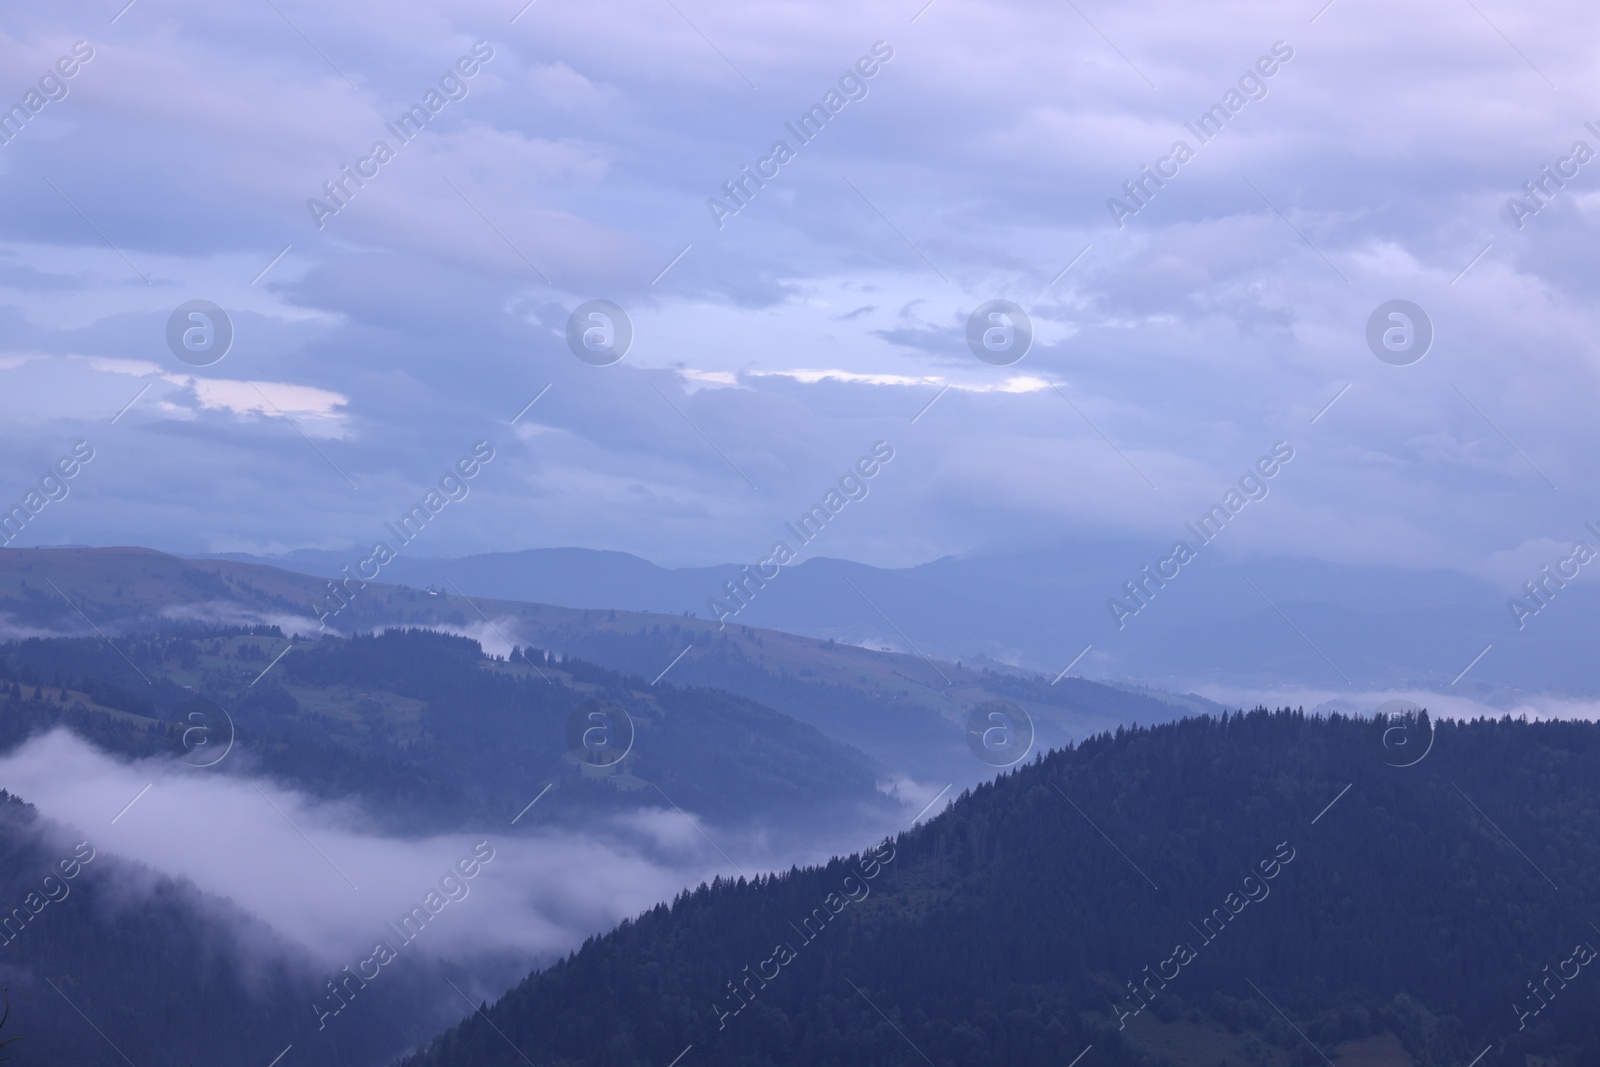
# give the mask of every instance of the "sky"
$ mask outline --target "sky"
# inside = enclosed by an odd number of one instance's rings
[[[189,553],[369,546],[483,441],[492,452],[411,550],[432,555],[574,545],[628,551],[669,566],[752,560],[881,441],[895,454],[827,536],[826,554],[887,566],[1091,538],[1167,543],[1283,441],[1295,454],[1230,535],[1238,550],[1519,578],[1559,559],[1600,513],[1592,464],[1600,166],[1594,44],[1600,11],[1578,3],[1268,4],[878,2],[717,5],[698,0],[200,4],[183,0],[97,0],[18,8],[0,31],[0,103],[16,105],[0,156],[0,510],[20,502],[81,441],[91,450],[15,544],[136,544]],[[992,300],[1022,310],[1032,342],[1019,359],[1015,314],[1009,349],[979,358]],[[584,349],[591,300],[623,309],[626,352]],[[186,318],[197,299],[220,307],[226,325]],[[417,105],[425,126],[392,130]],[[795,132],[816,105],[822,129]]]

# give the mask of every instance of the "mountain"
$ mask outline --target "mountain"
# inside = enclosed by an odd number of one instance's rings
[[[823,866],[704,885],[642,914],[525,981],[403,1062],[408,1067],[510,1067],[517,1064],[877,1065],[1154,1065],[1465,1064],[1484,1054],[1494,1063],[1600,1063],[1600,986],[1591,975],[1600,938],[1590,905],[1600,887],[1600,725],[1581,723],[1369,721],[1260,711],[1099,735],[979,786],[928,823]],[[1405,734],[1421,758],[1394,759],[1396,734]]]
[[[1460,571],[1326,562],[1287,556],[1237,559],[1220,548],[1206,548],[1168,580],[1143,574],[1171,551],[1170,543],[1069,541],[1048,549],[949,557],[905,568],[884,568],[825,558],[805,559],[754,591],[734,618],[744,624],[945,658],[1014,664],[1053,675],[1091,645],[1076,668],[1085,675],[1181,689],[1204,683],[1244,686],[1440,685],[1451,682],[1486,645],[1495,646],[1462,684],[1483,693],[1491,687],[1600,690],[1600,675],[1581,649],[1600,616],[1600,591],[1578,583],[1558,589],[1536,618],[1516,619],[1508,609],[1508,590]],[[724,584],[743,580],[740,565],[666,569],[625,553],[559,548],[436,559],[402,556],[385,570],[390,579],[420,586],[452,584],[469,595],[591,608],[713,615],[710,600],[736,607]],[[334,578],[350,557],[331,552],[299,552],[267,561]],[[1139,582],[1140,600],[1128,595],[1128,582]],[[1114,598],[1131,610],[1113,612]]]
[[[455,1019],[457,988],[491,996],[584,934],[702,877],[702,842],[714,867],[827,854],[841,842],[874,836],[957,787],[996,772],[973,748],[969,718],[995,705],[1034,715],[1030,752],[1127,718],[1171,719],[1195,701],[1134,694],[1082,680],[982,669],[682,617],[564,609],[372,584],[355,591],[336,619],[345,632],[319,633],[303,607],[326,583],[273,568],[128,550],[0,551],[0,610],[13,639],[0,642],[0,758],[61,806],[75,800],[38,771],[52,765],[75,784],[133,774],[132,785],[100,788],[76,821],[103,848],[95,872],[40,928],[38,943],[0,957],[0,980],[14,991],[10,1032],[53,1035],[30,1045],[48,1061],[94,1064],[176,1056],[241,1067],[271,1061],[277,1034],[304,1064],[377,1063],[431,1036]],[[432,838],[489,829],[507,854],[471,921],[517,927],[517,943],[485,947],[460,930],[413,955],[325,1033],[317,1020],[334,1005],[344,949],[318,943],[300,914],[322,910],[315,886],[289,856],[249,875],[278,901],[223,899],[252,889],[163,840],[222,834],[246,852],[272,839],[255,820],[287,820],[302,861],[321,860],[358,895],[346,863],[409,881],[415,874],[396,854]],[[48,874],[55,845],[18,828],[0,836],[14,906],[29,910],[30,879]],[[370,896],[351,911],[341,939],[381,930],[382,904]],[[61,759],[62,728],[99,750],[81,764]],[[269,798],[284,791],[319,818],[308,829]],[[906,770],[950,773],[942,782],[907,782]],[[171,1028],[187,1036],[158,1055],[153,1050]],[[656,890],[620,892],[620,883],[645,878]],[[536,869],[590,860],[550,878]],[[137,961],[159,952],[161,963],[141,970]]]
[[[448,1022],[453,1008],[430,995],[446,978],[465,983],[461,969],[419,957],[388,979],[386,996],[367,998],[320,1032],[306,1006],[322,995],[326,975],[307,953],[286,947],[264,924],[222,899],[97,849],[98,832],[70,831],[41,817],[25,802],[0,790],[0,976],[10,1008],[0,1039],[11,1062],[89,1067],[158,1063],[267,1064],[292,1044],[296,1063],[335,1067],[414,1047],[418,1037]]]
[[[690,812],[737,856],[736,841],[779,836],[790,855],[884,824],[902,807],[875,788],[880,771],[864,755],[754,701],[711,688],[644,685],[586,662],[518,650],[513,662],[488,656],[470,639],[420,629],[292,643],[273,627],[169,625],[164,633],[101,638],[32,638],[0,644],[0,758],[62,726],[125,760],[163,757],[189,765],[191,789],[214,777],[277,783],[355,814],[368,835],[410,840],[475,830],[508,847],[520,835],[527,850],[561,852],[563,839],[614,835],[630,816],[660,812],[692,837]],[[508,948],[457,954],[431,934],[427,950],[414,950],[332,1027],[318,1027],[314,1005],[337,1005],[325,984],[338,968],[237,906],[113,853],[113,806],[82,830],[86,876],[63,888],[56,865],[79,841],[14,803],[0,817],[0,985],[11,987],[11,1030],[24,1035],[22,1062],[120,1064],[119,1050],[139,1060],[258,1065],[293,1043],[297,1063],[345,1066],[380,1062],[449,1024],[454,1007],[436,997],[440,988],[501,989],[540,957]],[[195,810],[165,832],[177,835],[250,832]],[[584,745],[597,708],[605,730],[627,728],[625,751]],[[307,894],[285,870],[283,892]],[[592,871],[596,885],[615,876]]]
[[[184,1031],[169,1055],[243,1067],[272,1060],[275,1034],[306,1064],[374,1064],[433,1035],[455,1018],[451,986],[490,996],[589,931],[607,928],[642,900],[617,909],[620,882],[650,876],[652,901],[699,879],[702,841],[727,865],[828,854],[842,842],[875,835],[954,787],[995,773],[970,747],[969,715],[1004,700],[1037,716],[1036,749],[1128,716],[1171,719],[1187,705],[1085,682],[971,668],[704,620],[555,608],[370,584],[337,615],[348,635],[318,632],[302,606],[325,582],[258,565],[184,559],[130,550],[0,551],[0,613],[14,638],[0,643],[0,757],[62,805],[73,797],[40,784],[39,760],[86,784],[99,773],[139,775],[132,785],[99,790],[82,823],[103,848],[95,872],[43,926],[38,945],[0,957],[0,980],[14,991],[9,1032],[53,1035],[32,1045],[48,1062],[121,1063],[117,1048],[149,1058],[164,1029]],[[315,1023],[337,995],[326,984],[340,965],[294,916],[322,905],[289,859],[255,875],[281,899],[272,915],[299,928],[291,932],[216,894],[241,890],[161,838],[224,833],[245,850],[267,840],[260,824],[228,821],[231,787],[261,819],[301,826],[267,798],[283,789],[330,816],[297,842],[358,893],[335,841],[382,872],[414,877],[406,863],[370,860],[426,839],[485,829],[508,854],[471,921],[518,925],[519,944],[486,949],[460,931],[414,955],[326,1032]],[[19,881],[0,883],[26,911],[31,878],[48,873],[51,851],[20,831],[0,842]],[[37,747],[64,728],[116,759],[75,765]],[[115,833],[103,827],[140,802],[154,777],[155,793],[219,810],[185,809],[177,823],[157,819],[147,799]],[[543,876],[529,868],[579,858],[616,867]],[[346,939],[385,918],[376,900],[352,911]],[[906,784],[905,769],[950,771],[935,785]],[[212,891],[132,861],[130,855],[195,877]],[[568,882],[582,882],[597,904],[575,904]],[[137,960],[159,951],[163,963],[138,972]],[[497,654],[466,631],[502,643]],[[880,760],[847,742],[862,737]]]
[[[395,627],[430,626],[473,636],[503,656],[526,644],[562,656],[571,655],[636,678],[638,690],[673,683],[713,687],[759,702],[864,752],[889,774],[956,786],[977,782],[994,770],[971,753],[966,732],[975,710],[997,699],[1011,702],[1031,718],[1038,747],[1058,746],[1120,724],[1168,721],[1187,711],[1222,710],[1199,698],[1129,690],[1073,677],[1042,676],[993,664],[975,666],[909,653],[890,652],[705,619],[607,609],[594,611],[466,595],[447,578],[442,591],[376,583],[350,587],[343,608],[326,621],[335,632],[349,634]],[[0,550],[0,622],[21,633],[110,634],[168,628],[181,624],[276,625],[288,633],[315,634],[319,629],[310,605],[329,602],[327,581],[265,565],[225,560],[187,560],[143,549]]]
[[[133,758],[163,752],[190,761],[217,759],[219,770],[264,773],[323,797],[347,797],[364,802],[386,824],[413,832],[484,823],[500,826],[548,789],[541,815],[574,823],[629,809],[681,807],[725,826],[799,831],[870,824],[887,818],[894,805],[875,788],[882,771],[861,753],[756,702],[716,689],[645,684],[573,658],[547,662],[543,653],[518,649],[510,661],[488,657],[472,639],[422,630],[390,630],[379,635],[292,642],[274,628],[201,628],[111,643],[98,639],[32,639],[0,645],[0,753],[43,730],[65,724],[110,751]]]

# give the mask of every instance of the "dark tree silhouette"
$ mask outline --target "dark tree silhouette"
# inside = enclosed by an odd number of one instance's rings
[[[10,1007],[9,1000],[9,988],[0,992],[0,997],[3,997],[4,1005],[3,1012],[0,1012],[0,1030],[3,1030],[9,1018]],[[3,1050],[21,1039],[19,1035],[0,1040],[0,1061],[9,1060],[9,1056]]]

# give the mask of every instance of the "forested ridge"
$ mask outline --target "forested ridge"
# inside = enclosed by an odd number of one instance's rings
[[[1015,701],[1030,711],[1042,736],[1061,735],[1061,741],[1119,725],[1170,721],[1184,712],[1183,702],[1210,703],[1198,699],[1129,691],[1079,677],[1060,678],[946,663],[939,668],[949,682],[920,659],[881,675],[886,665],[855,645],[829,643],[821,663],[808,664],[791,648],[768,647],[767,638],[798,639],[736,624],[719,634],[701,635],[693,625],[676,623],[630,628],[615,621],[616,613],[594,612],[594,620],[537,623],[541,642],[622,672],[648,676],[694,640],[692,648],[672,670],[679,683],[713,686],[756,700],[880,758],[928,768],[947,766],[942,757],[967,760],[959,722],[943,722],[934,710],[944,701],[957,710],[997,697]],[[851,662],[870,667],[873,674],[848,672]]]
[[[1049,755],[966,794],[949,810],[892,841],[893,857],[869,883],[859,878],[863,854],[817,868],[702,886],[587,944],[438,1039],[406,1067],[666,1063],[692,1045],[681,1065],[1067,1064],[1091,1045],[1083,1066],[1162,1063],[1166,1035],[1216,1033],[1239,1063],[1316,1064],[1381,1036],[1401,1060],[1460,1067],[1486,1048],[1499,1064],[1544,1055],[1563,1065],[1600,1063],[1600,984],[1586,971],[1537,1002],[1528,990],[1584,944],[1600,944],[1591,920],[1600,876],[1599,725],[1502,720],[1439,724],[1428,756],[1409,768],[1388,765],[1368,721],[1260,711],[1106,734]],[[814,940],[796,928],[854,873],[870,895],[846,904]],[[1422,752],[1430,723],[1406,725]]]
[[[497,660],[470,639],[415,629],[291,643],[274,627],[203,629],[121,638],[115,648],[97,639],[30,639],[0,645],[0,752],[44,729],[64,724],[104,748],[126,756],[181,754],[190,701],[208,699],[224,709],[236,731],[236,749],[219,771],[248,767],[324,796],[358,796],[406,830],[509,819],[548,784],[554,786],[542,809],[586,817],[671,802],[721,823],[782,822],[822,826],[833,820],[880,817],[891,804],[875,790],[879,769],[860,752],[748,698],[710,687],[650,684],[586,662],[519,648]],[[637,733],[625,759],[604,774],[585,773],[573,756],[567,724],[576,710],[592,702],[623,710]]]
[[[1120,688],[1078,677],[1033,676],[989,662],[931,664],[910,651],[901,654],[737,624],[721,628],[706,619],[621,610],[569,608],[504,599],[468,599],[438,591],[370,582],[336,620],[341,633],[377,633],[389,628],[428,627],[459,633],[482,625],[485,614],[520,643],[600,666],[644,688],[670,665],[662,684],[722,690],[776,710],[919,780],[976,781],[962,731],[965,711],[992,698],[1013,699],[1033,717],[1041,745],[1050,748],[1117,725],[1169,721],[1180,714],[1223,711],[1204,699]],[[225,617],[279,619],[297,614],[324,595],[325,581],[274,567],[221,560],[186,560],[144,549],[0,550],[0,612],[38,629],[71,632],[83,626],[79,610],[117,640],[143,670],[151,633],[169,633],[201,601]],[[258,640],[266,656],[253,662],[259,671],[282,645]],[[255,674],[233,671],[230,680],[246,685]],[[199,668],[214,673],[219,665],[202,654]],[[117,664],[137,686],[145,685],[120,659]]]
[[[104,1067],[120,1064],[265,1064],[292,1042],[302,1063],[331,1067],[370,1060],[377,1050],[406,1048],[419,1022],[416,1006],[439,982],[440,969],[422,961],[394,977],[390,996],[366,999],[335,1027],[317,1032],[310,1005],[321,991],[326,965],[276,939],[270,929],[224,900],[204,895],[189,882],[167,877],[96,849],[93,831],[69,830],[40,818],[31,805],[0,791],[0,983],[8,992],[11,1011],[0,1039],[16,1039],[5,1051],[16,1064]]]

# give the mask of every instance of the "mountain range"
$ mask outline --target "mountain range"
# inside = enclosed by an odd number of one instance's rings
[[[307,608],[329,582],[256,562],[175,557],[143,549],[0,550],[0,784],[22,798],[0,797],[1,980],[11,993],[0,1050],[87,1067],[173,1058],[249,1067],[287,1054],[308,1065],[703,1064],[1059,1063],[1135,1067],[1458,1067],[1489,1051],[1532,1067],[1600,1063],[1600,1000],[1586,970],[1600,936],[1585,903],[1600,886],[1600,829],[1593,803],[1600,724],[1231,711],[1202,698],[998,663],[883,648],[678,613],[544,604],[472,593],[470,573],[343,587],[344,606],[326,629]],[[868,574],[852,573],[858,597],[889,616]],[[994,751],[986,740],[1000,722],[1028,743]]]
[[[1069,664],[1078,675],[1184,690],[1203,685],[1379,688],[1412,685],[1490,693],[1500,689],[1591,691],[1600,689],[1600,675],[1583,649],[1600,616],[1600,593],[1579,582],[1554,591],[1536,617],[1518,617],[1508,609],[1509,589],[1457,570],[1320,562],[1293,555],[1236,560],[1223,547],[1206,549],[1169,579],[1144,574],[1170,547],[1113,542],[1066,542],[1052,549],[952,557],[898,569],[817,557],[786,567],[760,588],[747,581],[742,564],[668,569],[627,553],[566,548],[474,555],[449,560],[402,555],[385,568],[385,580],[460,590],[468,594],[566,606],[715,616],[712,600],[736,608],[727,583],[749,590],[737,622],[878,648],[1026,667],[1053,676]],[[227,556],[336,578],[353,555],[303,549],[279,557]],[[1528,578],[1543,578],[1532,564]]]
[[[663,681],[713,686],[757,700],[869,755],[883,772],[956,787],[977,781],[993,767],[973,758],[965,736],[972,709],[990,700],[1009,700],[1030,716],[1041,746],[1055,746],[1119,724],[1165,721],[1186,711],[1221,711],[1223,706],[1197,697],[1097,682],[1059,673],[1050,677],[996,663],[968,665],[910,651],[880,650],[739,624],[721,627],[707,619],[606,608],[570,608],[469,594],[449,577],[433,590],[372,582],[352,593],[328,632],[357,633],[396,627],[428,626],[474,637],[504,657],[523,644],[638,676],[641,688]],[[327,581],[263,564],[220,560],[188,560],[143,549],[0,550],[0,623],[8,620],[13,632],[88,635],[182,624],[267,625],[306,636],[321,634],[309,605],[326,598]]]

